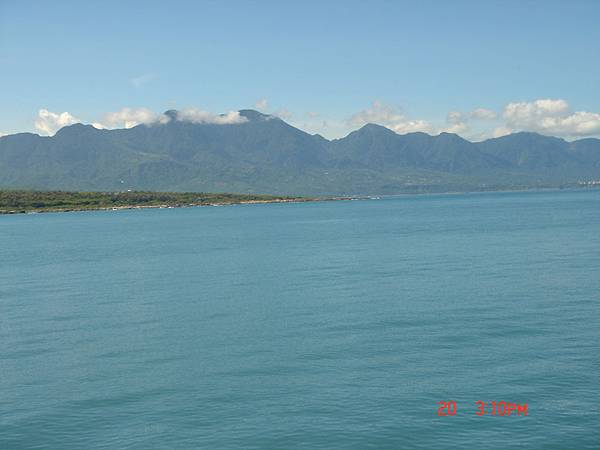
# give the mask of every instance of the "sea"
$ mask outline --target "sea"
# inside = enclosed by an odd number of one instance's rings
[[[600,449],[600,189],[400,196],[366,200],[33,214],[0,216],[0,449]]]

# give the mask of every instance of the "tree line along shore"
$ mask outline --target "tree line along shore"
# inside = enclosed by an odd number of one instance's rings
[[[302,202],[320,200],[320,198],[310,197],[278,196],[252,194],[169,192],[132,191],[124,192],[86,192],[50,191],[0,190],[0,214],[12,214],[34,212],[58,212],[90,210],[177,207],[221,205],[253,203]]]

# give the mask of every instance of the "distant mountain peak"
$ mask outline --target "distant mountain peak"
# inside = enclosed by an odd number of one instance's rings
[[[394,131],[382,125],[377,124],[373,123],[367,123],[362,127],[358,130],[371,131],[379,131],[392,132]]]
[[[441,132],[437,137],[442,140],[450,142],[463,142],[461,141],[469,142],[457,134],[448,132]]]
[[[178,111],[174,109],[171,109],[164,112],[163,115],[167,117],[171,120],[176,121],[178,117]]]
[[[519,131],[513,133],[496,138],[488,139],[491,141],[497,140],[510,141],[525,141],[529,142],[534,141],[557,141],[564,142],[564,139],[558,137],[541,134],[536,132],[526,131]]]
[[[250,122],[258,122],[270,120],[282,120],[275,116],[262,113],[258,111],[250,109],[243,109],[239,110],[239,114]]]
[[[99,130],[90,124],[75,123],[75,124],[65,126],[56,132],[55,136],[66,135],[74,135],[83,133],[92,130],[96,131]]]
[[[351,132],[348,136],[358,136],[379,135],[397,135],[394,131],[384,126],[373,123],[367,123],[357,130]]]
[[[545,136],[541,134],[536,132],[528,131],[519,131],[512,133],[513,135],[530,136],[534,137],[543,136]]]

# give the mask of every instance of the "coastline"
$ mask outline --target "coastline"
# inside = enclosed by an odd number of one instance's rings
[[[186,202],[167,202],[148,204],[122,204],[110,206],[106,205],[97,205],[54,207],[37,207],[33,206],[8,208],[4,205],[0,205],[0,215],[34,214],[49,213],[77,212],[94,211],[113,211],[143,209],[163,209],[186,208],[213,206],[251,205],[256,204],[287,203],[300,203],[330,201],[355,200],[362,198],[356,197],[278,197],[263,196],[269,198],[237,199],[233,198],[227,201],[208,201]]]
[[[374,200],[397,197],[454,195],[470,195],[497,193],[534,192],[588,190],[593,188],[588,186],[578,186],[576,187],[540,187],[509,189],[472,190],[437,192],[420,192],[374,195],[319,196],[303,197],[242,194],[175,193],[163,192],[147,192],[143,191],[112,193],[89,192],[51,191],[6,191],[0,190],[0,215],[51,213],[93,211],[112,211],[142,209],[162,209],[185,208],[208,206],[223,206],[280,203],[299,203],[333,201],[368,200]],[[38,203],[18,205],[9,205],[2,201],[9,194],[36,196],[62,196],[68,198],[79,197],[114,198],[136,196],[144,196],[146,203],[141,203],[122,201],[117,204],[87,204],[77,205],[73,204],[52,206]],[[199,199],[192,201],[181,201],[180,196],[195,196]],[[153,198],[172,197],[167,201],[158,201]],[[147,197],[151,197],[149,203]]]

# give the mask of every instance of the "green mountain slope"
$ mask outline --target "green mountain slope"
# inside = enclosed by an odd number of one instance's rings
[[[329,141],[317,135],[310,135],[275,117],[244,109],[240,113],[246,122],[224,125],[197,123],[179,120],[176,111],[165,112],[172,119],[166,124],[140,125],[130,129],[100,130],[88,125],[77,124],[63,128],[53,138],[27,133],[0,137],[0,188],[84,190],[137,190],[239,192],[285,194],[377,194],[390,193],[571,185],[581,179],[600,179],[600,139],[584,139],[570,143],[561,139],[530,133],[518,133],[500,138],[473,143],[447,132],[434,137],[421,132],[399,135],[384,127],[369,124],[341,139]]]

